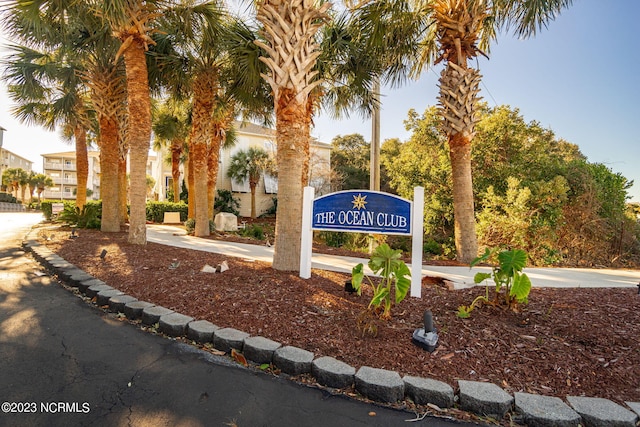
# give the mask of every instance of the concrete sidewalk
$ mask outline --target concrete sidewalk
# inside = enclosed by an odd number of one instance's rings
[[[531,267],[524,269],[535,287],[571,287],[575,288],[612,287],[636,287],[640,282],[640,270],[608,269],[545,268]],[[268,262],[272,262],[273,256],[273,248],[261,245],[245,244],[198,238],[192,236],[188,236],[183,228],[165,225],[152,224],[147,226],[147,238],[149,242],[228,255],[231,256]],[[465,267],[423,265],[422,276],[441,277],[453,283],[455,288],[463,288],[475,286],[473,278],[477,272],[491,272],[489,267],[476,267],[472,269]],[[359,263],[367,264],[368,260],[363,258],[348,257],[319,254],[313,254],[312,261],[312,268],[350,273],[353,267]]]

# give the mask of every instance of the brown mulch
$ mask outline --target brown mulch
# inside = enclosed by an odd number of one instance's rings
[[[362,337],[355,325],[355,319],[368,305],[370,293],[367,289],[362,296],[345,293],[343,284],[351,276],[314,269],[310,280],[303,280],[294,273],[274,271],[269,264],[149,243],[145,246],[129,245],[125,232],[109,234],[91,230],[80,230],[76,239],[70,239],[68,230],[40,230],[41,241],[68,261],[125,293],[199,319],[208,320],[221,327],[232,327],[322,355],[332,356],[357,368],[365,365],[443,381],[455,387],[458,379],[493,382],[509,392],[520,391],[551,396],[581,395],[608,398],[617,402],[640,401],[640,296],[635,288],[613,289],[532,289],[528,304],[517,313],[489,306],[476,309],[469,320],[456,317],[457,306],[470,304],[475,297],[485,292],[485,287],[451,291],[436,278],[423,279],[422,299],[408,298],[392,309],[392,320],[377,323],[378,337]],[[423,311],[432,310],[439,337],[439,348],[430,354],[411,343],[411,333],[421,326]],[[224,261],[228,262],[229,270],[223,273],[201,273],[204,265],[216,266]],[[103,249],[108,250],[104,262],[99,256]]]

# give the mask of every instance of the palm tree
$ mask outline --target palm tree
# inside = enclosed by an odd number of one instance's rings
[[[264,27],[262,34],[266,41],[255,41],[267,54],[260,59],[269,67],[269,72],[263,76],[273,91],[276,122],[277,160],[279,172],[279,185],[273,269],[291,271],[299,269],[300,249],[301,245],[300,236],[302,213],[302,193],[307,181],[307,174],[304,166],[308,164],[310,129],[315,100],[312,91],[323,82],[316,78],[318,72],[314,70],[320,52],[316,34],[330,18],[327,12],[331,6],[328,2],[318,6],[314,0],[300,0],[292,2],[284,2],[277,0],[258,1],[257,19]]]
[[[3,172],[2,179],[3,183],[6,183],[7,186],[11,186],[11,191],[15,194],[13,194],[16,199],[18,198],[18,191],[20,188],[22,182],[26,182],[28,178],[28,175],[26,171],[20,168],[8,168]]]
[[[14,115],[22,122],[39,124],[49,130],[55,130],[58,126],[62,126],[62,133],[66,138],[72,135],[75,142],[78,191],[76,195],[76,206],[83,207],[86,201],[86,187],[88,176],[87,130],[89,119],[83,85],[78,75],[78,65],[67,56],[68,50],[58,48],[53,54],[38,51],[25,46],[10,46],[13,53],[6,62],[5,71],[6,78],[10,82],[9,89],[10,98],[18,105],[13,109]]]
[[[126,0],[106,0],[91,2],[110,26],[116,38],[122,42],[116,56],[116,60],[122,56],[124,59],[126,75],[128,122],[127,134],[129,147],[130,169],[130,221],[128,241],[133,244],[146,245],[146,168],[151,136],[151,106],[146,56],[149,45],[154,43],[151,37],[155,20],[161,10],[160,1]]]
[[[565,8],[572,4],[571,0],[516,1],[510,0],[399,0],[391,2],[380,0],[363,0],[357,7],[356,14],[361,26],[367,29],[372,44],[380,47],[391,54],[393,63],[403,63],[412,67],[412,75],[417,78],[426,67],[445,62],[439,81],[440,93],[439,98],[442,128],[448,139],[450,161],[452,166],[455,236],[458,259],[468,263],[477,256],[477,243],[475,227],[474,202],[471,175],[471,144],[473,140],[479,89],[481,78],[479,71],[468,64],[472,59],[489,52],[490,43],[495,39],[499,30],[514,28],[519,38],[532,36],[551,21]],[[420,48],[412,53],[394,46],[394,39],[388,37],[388,17],[393,17],[392,24],[407,29]]]
[[[165,145],[169,145],[173,185],[173,201],[176,203],[180,201],[180,191],[179,180],[180,174],[179,169],[181,157],[184,151],[186,140],[188,133],[188,117],[186,104],[182,102],[172,99],[168,99],[160,105],[157,112],[154,116],[153,130],[158,148]]]
[[[264,149],[257,147],[251,147],[247,150],[241,150],[232,156],[230,165],[227,171],[227,176],[237,182],[242,182],[248,178],[251,195],[251,218],[256,218],[256,203],[255,198],[257,186],[264,173],[273,173],[274,169],[274,163],[270,156]]]
[[[38,204],[41,200],[41,195],[46,188],[53,187],[54,183],[52,179],[46,175],[41,173],[33,173],[30,177],[29,184],[30,190],[31,188],[31,193],[36,192],[38,197]]]

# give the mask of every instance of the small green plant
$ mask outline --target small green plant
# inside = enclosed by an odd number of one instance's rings
[[[375,284],[368,276],[367,278],[373,291],[373,296],[368,306],[368,310],[374,309],[377,311],[381,306],[385,306],[379,318],[390,319],[392,284],[395,292],[395,303],[398,304],[405,298],[410,288],[410,271],[408,267],[401,259],[402,250],[393,250],[388,244],[384,243],[375,248],[368,263],[369,268],[376,274],[381,276],[381,283]],[[359,295],[361,295],[362,287],[362,283],[365,276],[363,264],[361,263],[352,268],[352,285]]]
[[[59,220],[71,225],[74,225],[79,228],[90,229],[99,229],[101,225],[101,221],[99,217],[101,213],[101,205],[97,203],[88,203],[84,205],[82,209],[75,206],[75,204],[65,204],[64,209],[59,215]]]
[[[498,253],[498,266],[493,268],[491,273],[478,272],[474,277],[474,283],[479,284],[487,279],[492,278],[495,284],[495,300],[490,302],[488,296],[488,286],[486,289],[486,295],[477,297],[470,306],[460,306],[458,309],[458,316],[464,318],[469,317],[470,313],[479,302],[491,303],[495,305],[500,305],[501,301],[499,299],[502,288],[504,287],[504,303],[508,309],[515,309],[518,303],[526,304],[531,288],[531,282],[527,275],[521,271],[526,267],[527,253],[523,250],[515,249],[513,250],[504,250]],[[478,264],[486,261],[494,255],[497,249],[491,250],[487,248],[484,254],[478,257],[471,262],[470,266],[473,267]]]
[[[265,235],[263,227],[259,225],[254,224],[246,226],[244,230],[242,230],[240,234],[245,237],[248,237],[253,238],[257,240],[263,240],[265,239]]]

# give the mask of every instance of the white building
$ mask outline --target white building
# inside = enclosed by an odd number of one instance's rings
[[[275,130],[249,123],[235,122],[237,140],[234,147],[222,150],[220,154],[217,189],[232,190],[235,198],[240,201],[240,216],[250,216],[251,208],[249,182],[237,183],[227,177],[227,170],[233,155],[242,150],[246,150],[251,147],[260,147],[273,154],[274,158],[276,153]],[[43,197],[47,199],[75,199],[77,188],[77,175],[75,151],[43,154],[43,173],[52,178],[55,185],[45,191]],[[310,153],[310,184],[315,187],[317,195],[327,193],[330,189],[328,176],[330,167],[330,145],[312,139]],[[155,155],[150,155],[147,164],[147,174],[155,180],[154,189],[148,194],[149,199],[163,201],[168,200],[166,191],[172,189],[171,163],[166,162],[168,149],[164,149]],[[267,176],[262,179],[256,190],[256,210],[259,215],[273,207],[273,198],[277,196],[277,179]],[[99,151],[89,151],[89,169],[87,187],[92,193],[89,199],[100,199],[100,172]],[[180,188],[185,177],[183,164],[180,168]]]
[[[43,173],[51,178],[54,182],[54,186],[46,189],[43,194],[43,198],[48,199],[66,199],[70,200],[75,199],[77,190],[77,170],[76,155],[75,151],[69,151],[45,154],[42,154],[43,160]],[[100,198],[100,171],[99,152],[95,151],[89,151],[88,156],[89,164],[88,171],[87,188],[92,195],[87,198],[96,200]]]
[[[24,170],[28,172],[32,171],[33,162],[10,151],[3,147],[3,133],[7,130],[0,126],[0,177],[6,169],[13,168],[19,168]]]
[[[232,190],[234,198],[240,201],[240,216],[250,216],[251,210],[251,199],[248,181],[242,183],[234,182],[227,176],[227,170],[231,162],[231,158],[238,152],[253,147],[259,147],[272,154],[275,159],[276,151],[275,130],[267,128],[251,123],[246,123],[235,122],[236,132],[236,145],[230,148],[222,150],[220,154],[217,184],[217,189]],[[330,159],[331,145],[312,139],[310,150],[311,159],[310,166],[310,182],[316,189],[316,194],[322,194],[329,191],[328,173],[330,166]],[[259,215],[269,210],[273,205],[273,198],[277,196],[277,179],[265,175],[256,189],[256,211]],[[153,174],[156,184],[154,191],[157,195],[158,200],[167,200],[167,193],[172,187],[171,165],[167,162],[158,161],[156,165],[158,169]],[[158,159],[167,159],[167,148],[158,153]],[[183,165],[180,165],[180,188],[185,177]]]

